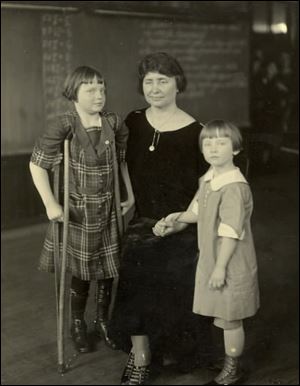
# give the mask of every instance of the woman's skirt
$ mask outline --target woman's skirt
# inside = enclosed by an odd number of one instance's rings
[[[180,360],[184,359],[190,365],[192,360],[204,355],[208,356],[210,348],[210,332],[211,318],[203,317],[192,313],[195,273],[197,258],[197,237],[196,228],[193,224],[180,232],[163,238],[153,235],[152,228],[157,220],[143,218],[132,220],[127,230],[124,241],[118,290],[110,325],[110,335],[123,350],[128,352],[131,347],[130,335],[148,335],[153,357],[161,358],[166,353]]]

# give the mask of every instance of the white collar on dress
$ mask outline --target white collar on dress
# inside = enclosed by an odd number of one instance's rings
[[[238,182],[248,183],[238,167],[235,167],[234,169],[224,173],[215,177],[214,177],[212,168],[209,169],[204,176],[204,181],[206,182],[210,181],[211,188],[214,192],[218,190],[224,186],[231,183]]]

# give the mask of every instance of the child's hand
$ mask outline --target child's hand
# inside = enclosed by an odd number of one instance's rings
[[[217,266],[214,269],[209,281],[209,288],[212,289],[218,289],[222,288],[225,284],[226,272],[225,268]]]
[[[180,231],[184,229],[187,225],[183,223],[180,223],[176,222],[177,218],[179,217],[182,212],[176,212],[178,213],[173,213],[168,215],[166,218],[162,218],[162,219],[158,221],[152,229],[154,234],[157,236],[164,237],[169,235]]]
[[[121,209],[122,211],[122,215],[124,216],[129,211],[133,204],[130,200],[128,200],[120,202]]]
[[[174,212],[176,213],[172,213],[167,216],[164,220],[166,226],[170,227],[174,227],[176,221],[182,213],[183,212]]]
[[[63,212],[63,208],[57,202],[53,202],[46,207],[46,212],[49,220],[63,222],[63,216],[64,216]]]

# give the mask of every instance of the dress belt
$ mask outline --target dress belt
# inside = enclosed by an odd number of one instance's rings
[[[101,193],[106,193],[108,190],[106,186],[95,188],[97,187],[85,187],[75,186],[71,184],[70,185],[70,193],[74,193],[86,195],[89,195]]]

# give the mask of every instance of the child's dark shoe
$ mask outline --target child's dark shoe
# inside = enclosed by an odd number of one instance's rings
[[[205,384],[207,385],[240,385],[244,377],[244,373],[242,371],[239,366],[239,358],[237,357],[231,357],[226,355],[225,358],[224,365],[222,370],[215,379]]]

